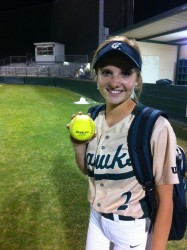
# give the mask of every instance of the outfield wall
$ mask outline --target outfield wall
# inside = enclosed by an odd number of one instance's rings
[[[144,84],[143,91],[141,96],[140,101],[147,105],[160,109],[167,112],[170,118],[183,122],[187,125],[187,86],[169,85]],[[0,83],[19,84],[27,84],[45,86],[49,86],[63,88],[68,90],[79,94],[92,99],[98,102],[103,102],[103,99],[99,93],[96,83],[92,81],[85,81],[74,79],[51,78],[35,77],[0,77]]]

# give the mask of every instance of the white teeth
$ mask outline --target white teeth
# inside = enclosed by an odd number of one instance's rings
[[[122,91],[113,90],[108,91],[113,94],[117,94],[121,92]]]

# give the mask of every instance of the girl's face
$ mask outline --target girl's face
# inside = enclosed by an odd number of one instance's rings
[[[103,61],[98,70],[97,76],[97,80],[98,88],[101,94],[104,98],[106,102],[106,104],[114,105],[115,106],[120,104],[130,99],[137,81],[137,72],[134,66],[131,61],[120,55],[110,55],[112,56],[107,56]]]

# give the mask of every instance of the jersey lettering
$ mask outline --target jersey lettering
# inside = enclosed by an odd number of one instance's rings
[[[128,208],[130,199],[131,199],[132,194],[129,190],[128,192],[122,194],[122,195],[120,196],[125,198],[125,201],[123,205],[118,208],[118,210],[126,210]]]
[[[120,168],[124,168],[127,166],[131,166],[131,163],[130,158],[127,158],[127,153],[121,153],[121,148],[122,150],[123,145],[120,145],[117,149],[115,154],[113,157],[109,154],[105,155],[97,155],[95,159],[94,156],[96,155],[89,153],[88,153],[86,157],[87,157],[87,163],[91,166],[95,166],[97,170],[98,169],[114,169],[115,166],[117,166]],[[111,163],[111,164],[109,163],[110,161]]]
[[[176,174],[178,170],[177,171],[177,167],[171,167],[173,175],[174,174]]]

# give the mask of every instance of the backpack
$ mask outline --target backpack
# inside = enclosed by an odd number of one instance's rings
[[[153,225],[156,212],[156,197],[154,187],[154,178],[152,168],[152,158],[150,144],[150,140],[152,132],[153,127],[155,123],[159,116],[163,116],[167,119],[167,114],[159,110],[153,108],[147,107],[140,103],[137,104],[135,111],[135,117],[129,129],[127,140],[128,144],[129,153],[135,175],[138,181],[143,187],[145,191],[146,195],[147,202],[150,210],[150,217]],[[186,176],[187,170],[187,159],[183,149],[177,145],[176,152],[176,168],[173,170],[178,173],[179,184],[174,184],[173,195],[173,214],[172,223],[168,240],[181,240],[184,236],[186,230],[187,218],[186,194],[187,190],[187,180]],[[99,112],[106,109],[106,105],[94,106],[88,110],[93,120],[96,118]]]

